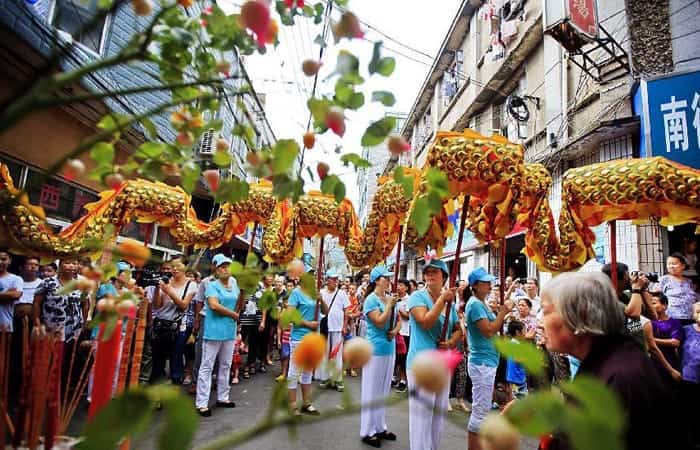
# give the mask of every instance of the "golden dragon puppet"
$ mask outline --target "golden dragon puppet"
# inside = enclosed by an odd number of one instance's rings
[[[429,152],[423,170],[405,169],[406,175],[414,176],[414,197],[407,200],[402,185],[391,179],[382,180],[373,201],[370,215],[363,231],[350,200],[336,203],[333,197],[315,191],[302,196],[297,203],[277,201],[268,183],[252,184],[247,200],[222,205],[220,215],[210,223],[200,221],[190,205],[191,197],[178,187],[138,179],[125,181],[119,188],[102,192],[98,201],[85,206],[87,214],[59,233],[54,233],[46,224],[43,210],[30,204],[27,199],[13,184],[6,167],[0,166],[0,240],[16,252],[53,257],[88,254],[97,251],[89,242],[106,238],[108,230],[117,231],[133,219],[165,226],[179,243],[186,246],[215,248],[227,242],[253,221],[264,225],[263,243],[268,260],[278,263],[287,262],[300,253],[302,238],[328,234],[338,237],[350,264],[355,267],[369,266],[384,260],[393,249],[418,197],[428,191],[425,169],[435,166],[446,174],[450,190],[440,213],[433,218],[427,233],[420,237],[410,222],[405,228],[405,244],[420,251],[428,246],[441,249],[451,229],[447,216],[456,198],[468,197],[468,228],[481,242],[502,240],[517,224],[527,228],[525,253],[544,271],[559,272],[577,269],[593,256],[591,227],[611,220],[628,219],[641,221],[655,217],[665,226],[700,222],[700,171],[659,158],[618,160],[571,169],[563,177],[561,211],[557,228],[548,200],[551,178],[544,165],[525,163],[523,148],[499,136],[485,137],[470,130],[461,133],[439,132]]]

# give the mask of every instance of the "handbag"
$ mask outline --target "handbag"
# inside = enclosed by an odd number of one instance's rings
[[[329,315],[335,299],[337,295],[340,290],[338,287],[333,297],[328,310],[328,313],[329,314],[322,318],[320,322],[319,329],[320,332],[323,336],[328,337],[329,333],[328,326],[328,316]]]
[[[181,314],[173,320],[157,318],[153,320],[152,336],[154,340],[171,341],[175,341],[180,330],[183,314]],[[183,292],[182,297],[183,301],[187,293],[191,281],[188,281]]]

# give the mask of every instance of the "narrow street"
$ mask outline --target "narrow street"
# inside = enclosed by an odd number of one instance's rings
[[[260,435],[236,448],[243,450],[295,450],[299,449],[318,450],[334,449],[341,450],[366,450],[372,448],[362,443],[359,437],[360,415],[358,413],[311,424],[302,424],[297,430],[297,434],[290,434],[287,429],[282,428]],[[198,430],[194,441],[196,447],[235,430],[242,430],[250,427],[263,418],[275,383],[274,378],[278,372],[278,367],[275,367],[266,374],[256,374],[249,380],[241,380],[241,384],[232,387],[231,397],[238,405],[233,409],[213,408],[213,415],[208,418],[200,418]],[[398,438],[396,442],[384,442],[381,448],[392,449],[408,449],[408,400],[388,408],[388,421],[389,429],[397,434]],[[466,445],[466,424],[468,416],[464,413],[453,411],[444,428],[441,449],[464,449]],[[323,412],[339,408],[342,394],[323,390],[314,404]],[[142,436],[133,442],[133,449],[142,450],[155,448],[154,441],[159,434],[156,428],[153,433]],[[361,377],[345,379],[345,387],[351,394],[353,399],[360,399]],[[531,440],[524,443],[520,450],[535,450],[538,446]],[[213,396],[210,403],[214,406],[215,399]]]

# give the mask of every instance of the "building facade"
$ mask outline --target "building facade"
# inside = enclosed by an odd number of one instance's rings
[[[96,60],[116,55],[134,35],[144,30],[150,18],[136,16],[130,3],[126,2],[87,32],[83,31],[85,23],[95,16],[98,1],[94,0],[39,0],[32,2],[17,0],[0,0],[0,101],[4,102],[26,89],[32,80],[51,73],[46,64],[56,46],[65,46],[68,50],[59,62],[60,70],[70,70]],[[32,203],[40,205],[45,209],[50,224],[57,232],[84,214],[83,205],[97,199],[96,193],[104,188],[86,176],[70,181],[56,175],[44,181],[40,174],[82,141],[96,132],[98,121],[109,112],[130,115],[138,114],[169,101],[169,95],[165,90],[117,97],[108,97],[100,101],[74,103],[34,113],[0,136],[0,160],[8,165],[16,185],[27,190]],[[220,133],[206,132],[195,146],[195,156],[202,168],[212,167],[211,159],[218,134],[230,141],[231,167],[222,171],[222,177],[235,176],[245,179],[247,175],[243,168],[247,152],[274,143],[275,137],[264,113],[264,106],[251,86],[243,98],[226,98],[215,115],[224,123]],[[86,92],[105,92],[151,85],[153,81],[145,74],[158,70],[155,65],[145,64],[112,67],[86,76],[79,85],[72,86],[64,94],[68,96]],[[122,231],[122,235],[146,242],[156,256],[167,258],[187,250],[177,245],[165,228],[133,222]],[[200,179],[193,195],[192,205],[200,219],[207,221],[215,217],[218,209],[210,196],[204,180]],[[126,132],[116,147],[116,161],[122,160],[147,139],[145,130],[137,126]],[[156,129],[156,140],[173,142],[175,135],[167,112],[150,117]],[[241,77],[225,81],[233,88],[250,84],[238,54],[223,55],[232,65],[232,73],[241,73]],[[251,126],[255,131],[254,148],[248,148],[243,140],[232,134],[237,124]],[[236,237],[230,245],[232,254],[244,255],[252,233],[248,231],[246,236]],[[84,158],[89,172],[91,162]]]
[[[562,175],[570,168],[617,159],[649,156],[640,123],[648,122],[635,103],[640,84],[658,77],[700,70],[700,4],[689,0],[672,0],[668,2],[611,0],[599,1],[548,0],[544,1],[498,0],[479,2],[464,0],[454,19],[402,130],[415,152],[414,166],[421,167],[437,130],[462,130],[468,127],[484,135],[500,134],[524,146],[526,161],[543,163],[554,177],[549,200],[557,219],[561,206]],[[634,269],[663,273],[665,256],[679,249],[683,239],[692,239],[687,230],[667,230],[652,220],[638,226],[626,221],[617,221],[617,258]],[[576,48],[556,34],[556,12],[574,3],[590,7],[590,12],[596,14],[597,37]],[[458,272],[462,278],[474,267],[483,266],[498,275],[501,249],[477,242],[466,234]],[[506,265],[510,274],[518,276],[538,276],[544,283],[551,275],[540,272],[522,253],[525,230],[514,229],[506,240]],[[582,270],[596,270],[609,259],[609,229],[606,224],[596,227],[596,258],[588,262]],[[408,273],[420,279],[420,261],[418,257]],[[449,241],[443,259],[451,262],[454,258]],[[693,95],[688,93],[687,107],[689,115]]]

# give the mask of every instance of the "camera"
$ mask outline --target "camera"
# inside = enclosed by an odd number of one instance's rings
[[[161,281],[166,284],[170,282],[171,274],[158,271],[153,267],[145,267],[141,272],[137,280],[137,286],[144,288],[151,286],[158,286]]]
[[[655,272],[651,272],[647,273],[639,271],[634,271],[629,274],[633,277],[637,277],[642,275],[646,277],[649,282],[654,283],[658,283],[659,281],[659,274]]]
[[[527,284],[527,278],[520,278],[519,277],[518,282],[524,285]]]

